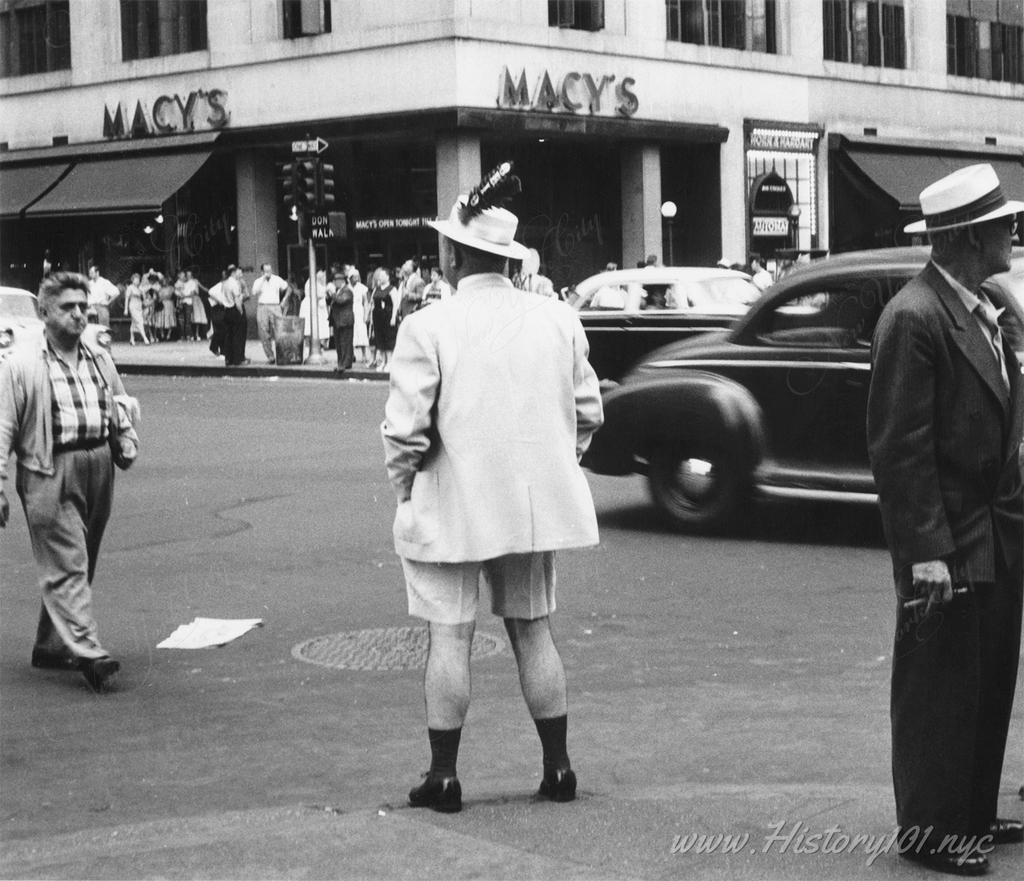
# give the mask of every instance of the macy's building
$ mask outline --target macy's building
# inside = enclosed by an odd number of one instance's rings
[[[520,239],[541,251],[543,265],[558,285],[569,284],[613,262],[628,266],[652,253],[678,264],[708,264],[786,248],[842,250],[899,243],[923,185],[961,163],[992,161],[1010,193],[1024,199],[1024,2],[1018,0],[369,0],[0,0],[0,242],[4,282],[35,286],[45,248],[66,267],[81,269],[94,259],[115,282],[143,266],[196,267],[209,284],[230,261],[253,273],[265,259],[301,278],[305,259],[297,225],[284,205],[277,171],[297,140],[322,138],[337,181],[333,237],[318,242],[319,261],[353,262],[362,270],[437,255],[437,236],[426,225],[500,160],[514,159],[523,182]]]

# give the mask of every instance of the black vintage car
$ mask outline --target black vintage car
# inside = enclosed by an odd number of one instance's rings
[[[578,312],[590,345],[590,362],[601,380],[617,380],[632,364],[651,351],[668,343],[693,337],[699,334],[727,329],[759,298],[760,292],[746,273],[713,267],[645,267],[603,272],[582,281],[568,295],[568,300]]]
[[[677,528],[697,531],[728,526],[752,494],[803,499],[876,502],[868,460],[865,428],[872,334],[884,304],[926,264],[928,248],[897,248],[838,255],[798,268],[777,283],[731,330],[664,347],[648,355],[604,395],[605,421],[584,458],[584,465],[596,473],[613,475],[646,474],[654,502]],[[1011,310],[1008,316],[1020,324],[1021,308],[1004,279],[1002,290],[992,292]],[[1015,251],[1015,274],[1024,269],[1024,257]]]

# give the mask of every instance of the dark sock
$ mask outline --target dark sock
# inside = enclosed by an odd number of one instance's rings
[[[429,773],[431,777],[456,777],[456,766],[461,737],[462,727],[454,729],[436,729],[428,728],[428,734],[431,751],[431,764]]]
[[[533,719],[542,743],[543,755],[543,766],[545,771],[554,771],[570,769],[570,763],[566,747],[567,734],[567,715],[542,719]]]

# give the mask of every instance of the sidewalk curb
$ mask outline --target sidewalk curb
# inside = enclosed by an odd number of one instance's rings
[[[273,365],[261,366],[241,366],[235,367],[161,363],[133,363],[115,362],[120,375],[155,375],[205,377],[287,378],[338,380],[387,381],[390,373],[374,371],[347,371],[340,373],[330,368],[309,366],[279,367]]]

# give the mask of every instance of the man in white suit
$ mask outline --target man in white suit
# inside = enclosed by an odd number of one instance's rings
[[[543,746],[543,777],[538,796],[563,803],[575,799],[576,781],[566,749],[567,701],[565,672],[550,631],[549,614],[555,610],[555,550],[596,545],[598,536],[593,500],[578,461],[604,419],[597,377],[587,361],[588,345],[580,320],[564,302],[515,289],[506,276],[506,260],[522,258],[527,250],[513,240],[518,221],[511,212],[476,199],[482,187],[457,202],[448,220],[431,223],[441,233],[440,266],[455,288],[454,295],[408,317],[400,328],[390,372],[390,393],[382,426],[387,472],[398,499],[393,535],[405,576],[410,614],[427,620],[430,640],[424,687],[432,764],[424,782],[409,793],[409,804],[450,813],[461,809],[461,787],[455,771],[461,733],[470,698],[470,656],[480,582],[490,591],[492,612],[502,617],[516,657],[523,693]]]

